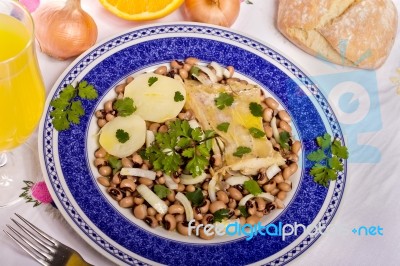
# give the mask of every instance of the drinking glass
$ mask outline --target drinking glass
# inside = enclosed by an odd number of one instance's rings
[[[17,201],[24,185],[23,180],[31,180],[37,172],[37,156],[34,151],[26,142],[37,126],[43,111],[45,96],[45,89],[36,57],[35,46],[34,27],[32,18],[29,12],[16,1],[8,0],[0,0],[0,207],[9,206]]]

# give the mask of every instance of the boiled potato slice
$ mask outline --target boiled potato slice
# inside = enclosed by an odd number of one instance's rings
[[[186,92],[182,82],[169,77],[164,76],[152,73],[147,73],[138,76],[130,83],[125,87],[124,97],[129,97],[133,99],[137,109],[135,113],[147,121],[158,122],[164,122],[177,116],[181,111],[185,103],[186,97]],[[178,95],[180,99],[175,99],[175,95]]]
[[[126,117],[116,117],[101,128],[99,140],[100,145],[110,154],[117,157],[122,158],[128,156],[132,154],[143,146],[145,142],[146,136],[146,124],[144,119],[137,115],[133,114]],[[116,133],[119,128],[129,134],[129,138],[126,142],[122,143],[117,139]]]

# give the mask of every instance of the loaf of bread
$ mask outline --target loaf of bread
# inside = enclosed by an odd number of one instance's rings
[[[390,52],[394,42],[397,30],[397,10],[392,1],[388,0],[280,0],[277,17],[277,27],[283,35],[296,45],[305,51],[320,58],[337,64],[367,69],[376,69],[384,63]]]

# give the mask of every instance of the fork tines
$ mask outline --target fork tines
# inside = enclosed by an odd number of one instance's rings
[[[25,226],[12,218],[11,219],[28,237],[25,236],[9,225],[7,223],[7,227],[14,233],[14,235],[4,230],[3,231],[23,249],[42,265],[49,265],[49,263],[54,258],[49,254],[54,254],[55,250],[58,245],[58,241],[48,235],[18,214],[14,213],[25,225]]]

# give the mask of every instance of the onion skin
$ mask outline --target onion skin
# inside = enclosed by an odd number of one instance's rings
[[[240,0],[185,0],[185,7],[186,13],[189,19],[196,22],[200,22],[212,24],[226,27],[230,27],[234,23],[237,18],[239,14],[240,8]]]
[[[88,49],[96,43],[98,34],[96,23],[90,15],[83,11],[80,5],[80,0],[68,0],[66,3],[57,1],[53,2],[49,2],[41,6],[32,14],[35,24],[35,34],[42,52],[50,56],[61,60],[65,60],[79,55]]]

